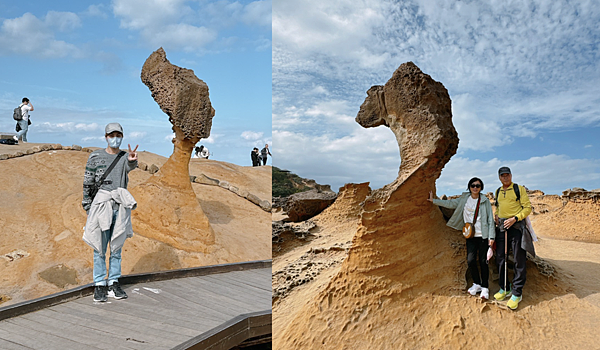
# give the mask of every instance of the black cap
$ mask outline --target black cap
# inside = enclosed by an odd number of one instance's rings
[[[498,173],[499,175],[506,174],[511,174],[511,172],[510,168],[506,167],[501,167],[500,169],[499,167]]]

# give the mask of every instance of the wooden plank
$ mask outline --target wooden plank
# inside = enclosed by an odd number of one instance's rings
[[[214,276],[208,276],[204,277],[205,280],[218,285],[223,286],[229,286],[233,290],[239,291],[239,293],[243,294],[247,294],[254,295],[260,297],[271,296],[271,289],[260,288],[244,282],[234,279],[229,276],[220,276],[216,275]],[[269,279],[269,288],[272,282]]]
[[[197,311],[190,310],[189,308],[184,310],[176,310],[169,308],[163,308],[156,300],[152,300],[152,304],[149,304],[150,297],[142,299],[133,297],[126,300],[118,301],[114,303],[119,305],[109,305],[106,309],[117,313],[129,315],[144,319],[160,319],[161,323],[164,323],[179,327],[184,326],[199,331],[203,330],[221,322],[221,321],[202,319]],[[220,315],[215,314],[214,318]],[[220,317],[224,317],[222,314]]]
[[[121,335],[122,337],[135,339],[139,342],[146,342],[152,344],[170,345],[172,341],[177,341],[189,337],[187,335],[177,334],[173,331],[173,326],[169,327],[162,317],[159,321],[155,321],[158,315],[149,313],[146,317],[141,317],[130,314],[126,312],[110,310],[85,304],[72,305],[73,302],[59,306],[70,309],[70,312],[81,315],[83,311],[89,315],[89,319],[97,319],[102,320],[106,324],[110,324],[117,327],[117,329],[111,329],[112,333]]]
[[[18,344],[11,341],[5,340],[0,338],[0,349],[7,350],[33,350],[32,348],[23,346],[23,345]]]
[[[59,337],[68,339],[81,344],[93,344],[94,348],[101,349],[110,350],[110,347],[104,343],[110,333],[94,331],[89,329],[83,332],[76,325],[70,324],[66,324],[59,320],[49,318],[36,312],[11,319],[11,323],[39,332],[43,332],[54,335]],[[68,329],[68,333],[64,332]]]
[[[49,318],[60,320],[64,322],[79,325],[84,328],[106,332],[110,335],[104,338],[104,343],[109,339],[116,339],[114,340],[124,339],[124,345],[119,345],[131,349],[137,349],[141,350],[147,348],[146,343],[141,343],[137,341],[133,341],[132,332],[126,328],[127,323],[122,323],[121,326],[117,325],[114,321],[109,323],[101,322],[92,322],[98,317],[88,314],[75,312],[67,308],[57,311],[53,309],[42,310],[37,312],[45,312]],[[110,348],[112,340],[107,344]],[[129,341],[128,338],[132,338]]]
[[[270,293],[265,292],[263,295],[254,295],[241,290],[239,294],[233,293],[237,289],[233,289],[228,285],[217,285],[205,279],[194,279],[192,280],[178,280],[178,284],[185,284],[186,283],[197,289],[202,290],[203,295],[206,295],[212,302],[220,302],[224,301],[225,305],[232,305],[243,310],[246,310],[241,313],[256,311],[257,309],[254,305],[257,303],[262,304],[258,309],[265,309],[267,304],[269,308],[271,304]]]
[[[169,287],[175,289],[177,286],[181,292],[190,289],[195,289],[212,304],[219,307],[224,312],[231,316],[235,316],[246,312],[255,311],[249,303],[245,301],[239,301],[228,295],[228,290],[209,283],[201,279],[193,279],[189,280],[172,280],[173,286]]]
[[[121,284],[134,284],[153,281],[171,280],[172,279],[206,275],[220,273],[227,273],[233,271],[239,271],[255,269],[270,268],[271,266],[271,260],[258,260],[260,261],[255,261],[232,263],[208,266],[190,268],[149,273],[123,276],[120,279]]]
[[[98,349],[88,344],[84,344],[78,343],[66,338],[47,333],[42,330],[31,329],[14,323],[11,319],[2,321],[1,326],[0,324],[1,329],[11,334],[10,335],[2,336],[3,339],[9,340],[35,349],[54,350],[77,349]]]
[[[240,315],[210,330],[171,349],[172,350],[227,350],[242,343],[248,339],[259,336],[264,336],[269,339],[271,334],[271,309],[252,313]]]
[[[261,269],[259,270],[255,270],[239,271],[233,272],[229,275],[235,277],[233,278],[237,278],[240,276],[244,276],[244,277],[248,276],[248,283],[251,283],[257,287],[262,288],[271,289],[272,273],[272,269]],[[264,285],[260,282],[265,281]]]
[[[202,276],[223,273],[245,271],[251,271],[255,269],[270,269],[271,265],[271,260],[254,261],[207,266],[142,274],[130,275],[123,276],[120,280],[121,284],[124,285],[142,282],[167,280],[177,278],[193,276]],[[52,306],[73,299],[93,294],[94,285],[88,284],[70,290],[57,293],[32,300],[10,305],[4,307],[0,307],[0,320],[6,319]]]
[[[147,328],[140,332],[138,328],[127,321],[121,320],[119,316],[117,319],[106,320],[102,323],[90,325],[89,328],[101,328],[111,333],[112,337],[115,341],[124,342],[130,348],[143,350],[150,347],[159,348],[164,348],[172,345],[173,339],[165,339],[159,330]],[[88,314],[75,309],[69,310],[61,310],[62,317],[69,317],[74,319],[74,321],[81,321],[89,324],[90,320],[99,319],[99,315]],[[181,339],[187,339],[191,335],[181,335]]]
[[[243,272],[234,272],[227,274],[217,274],[204,277],[208,279],[228,280],[237,285],[249,288],[250,289],[256,289],[267,292],[272,292],[272,279],[271,275],[254,274],[250,273],[255,271],[245,271]]]
[[[169,281],[169,284],[164,286],[166,287],[161,290],[171,295],[175,295],[190,304],[194,304],[209,308],[219,313],[225,313],[228,315],[237,315],[239,312],[230,305],[219,301],[221,297],[215,294],[211,295],[204,290],[196,288],[191,282],[197,279],[203,279],[204,277],[200,278],[180,279]]]
[[[161,291],[157,294],[147,290],[140,289],[140,293],[144,295],[135,294],[130,299],[134,301],[139,297],[148,298],[152,299],[158,304],[171,309],[180,311],[185,313],[194,310],[202,314],[203,319],[216,322],[218,323],[223,321],[223,312],[209,301],[204,299],[201,295],[189,295],[189,290],[182,296],[182,292],[175,293],[168,291],[171,287],[171,282],[167,286],[156,283],[152,285],[153,288]]]

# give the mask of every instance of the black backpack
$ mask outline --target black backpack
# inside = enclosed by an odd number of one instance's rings
[[[18,144],[18,142],[12,138],[8,139],[0,139],[0,144],[14,145]]]
[[[13,114],[13,119],[17,121],[21,121],[23,118],[23,114],[21,109],[21,105],[14,109]]]

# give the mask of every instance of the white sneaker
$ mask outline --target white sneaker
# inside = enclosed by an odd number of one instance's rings
[[[468,289],[468,293],[474,296],[478,293],[482,291],[482,287],[478,284],[475,284],[474,282],[473,286]]]
[[[15,136],[14,134],[13,139],[18,142],[18,139],[16,135]]]
[[[488,300],[489,298],[489,290],[490,289],[482,287],[480,296],[483,300],[484,299]]]

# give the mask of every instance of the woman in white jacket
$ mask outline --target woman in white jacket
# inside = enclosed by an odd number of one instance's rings
[[[467,257],[467,261],[474,283],[467,291],[474,296],[481,292],[480,298],[489,299],[489,270],[486,257],[488,249],[488,246],[492,246],[495,238],[495,227],[493,214],[491,204],[487,197],[481,194],[484,187],[482,180],[474,176],[468,183],[468,188],[469,192],[463,192],[459,198],[448,200],[434,199],[431,191],[428,200],[437,205],[452,209],[456,209],[446,225],[458,230],[462,230],[465,222],[473,223],[474,216],[479,200],[479,209],[476,222],[474,227],[475,233],[472,238],[466,239]]]

